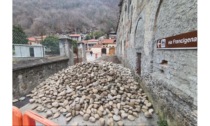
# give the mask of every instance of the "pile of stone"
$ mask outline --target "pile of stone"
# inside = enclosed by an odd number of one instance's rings
[[[34,104],[33,108],[39,112],[45,112],[47,118],[51,119],[59,117],[62,113],[66,118],[67,123],[74,117],[78,115],[83,116],[83,120],[92,122],[93,123],[98,120],[102,126],[105,122],[109,125],[113,125],[115,120],[119,125],[123,125],[122,120],[127,118],[128,120],[132,121],[138,118],[140,112],[144,113],[145,117],[150,118],[152,117],[153,110],[152,105],[148,100],[147,97],[143,91],[134,80],[129,69],[125,68],[119,64],[115,64],[106,62],[95,62],[91,63],[81,63],[67,68],[51,76],[34,89],[30,95],[33,98],[29,100],[31,104]],[[108,115],[108,120],[105,121],[104,117]]]

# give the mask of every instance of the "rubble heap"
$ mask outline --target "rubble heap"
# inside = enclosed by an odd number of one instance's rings
[[[51,119],[59,117],[62,113],[66,118],[67,123],[75,116],[79,115],[83,116],[83,120],[93,122],[99,120],[101,125],[104,125],[105,121],[104,116],[108,115],[108,125],[112,125],[113,121],[118,121],[119,125],[123,124],[123,122],[119,120],[127,119],[132,121],[139,116],[140,111],[141,113],[142,111],[147,118],[151,118],[153,111],[152,104],[148,101],[147,97],[143,91],[134,80],[129,69],[125,68],[119,64],[115,64],[106,62],[95,62],[91,63],[80,63],[63,70],[51,76],[35,88],[30,95],[33,98],[29,100],[31,104],[35,104],[33,108],[39,112],[46,112],[46,117]]]

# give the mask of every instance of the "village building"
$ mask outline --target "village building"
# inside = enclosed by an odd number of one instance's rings
[[[86,43],[86,49],[89,50],[95,45],[99,43],[99,40],[95,39],[90,39],[92,40],[88,40],[84,43]]]
[[[105,47],[116,47],[116,39],[103,39],[102,41],[101,39],[101,44]]]
[[[79,41],[79,43],[82,39],[82,36],[79,34],[71,34],[69,35],[70,39],[77,41]]]
[[[91,51],[95,54],[101,55],[105,54],[103,55],[113,55],[115,54],[116,40],[114,39],[104,39],[98,42],[98,43],[91,47]]]
[[[109,38],[114,39],[116,39],[117,35],[115,31],[113,31],[109,33]]]
[[[140,0],[121,0],[119,5],[120,9],[120,14],[118,24],[117,33],[116,52],[117,56],[121,61],[123,65],[131,69],[136,78],[140,81],[140,86],[144,89],[145,93],[149,95],[149,98],[153,103],[155,110],[162,119],[166,119],[170,126],[197,126],[197,0],[183,0],[179,1],[157,0],[144,1]]]
[[[95,45],[90,49],[93,53],[94,54],[101,55],[102,54],[101,50],[102,52],[103,45],[101,44],[97,44]]]
[[[88,34],[81,34],[81,41],[85,39],[87,35]]]
[[[99,37],[98,40],[100,41],[106,38],[105,34],[104,36]]]
[[[36,45],[20,44],[13,44],[14,52],[14,53],[13,57],[27,57],[25,58],[30,57],[44,57],[45,53],[44,47],[41,45]]]
[[[43,36],[36,36],[28,37],[28,44],[31,45],[40,45],[41,44],[41,40],[42,41],[48,36],[45,35]]]

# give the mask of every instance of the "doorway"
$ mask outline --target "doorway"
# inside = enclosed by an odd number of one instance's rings
[[[137,57],[136,66],[136,71],[138,75],[141,75],[141,53],[137,53]]]
[[[106,48],[102,48],[101,51],[102,54],[106,54]]]
[[[34,57],[34,48],[30,48],[30,57]]]

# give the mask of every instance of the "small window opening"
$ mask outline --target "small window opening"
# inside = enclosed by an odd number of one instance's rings
[[[168,64],[168,61],[166,60],[161,60],[163,61],[159,64],[166,65]]]
[[[164,70],[161,69],[160,72],[163,73],[164,73]]]

